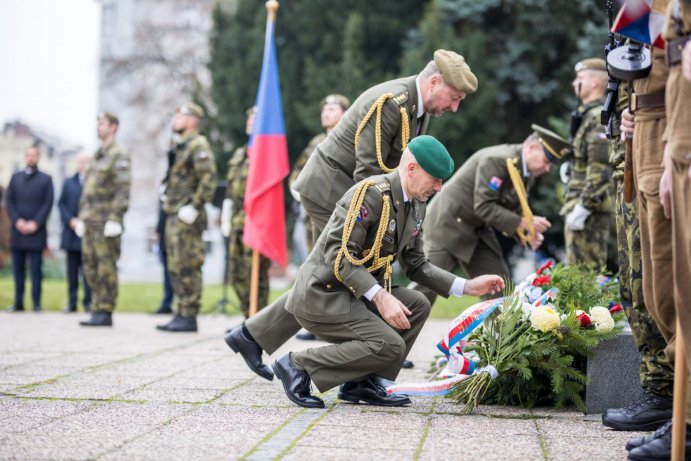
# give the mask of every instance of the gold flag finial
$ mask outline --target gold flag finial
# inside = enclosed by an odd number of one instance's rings
[[[279,2],[276,0],[268,0],[265,5],[268,11],[269,18],[272,20],[276,20],[276,13],[279,7]]]

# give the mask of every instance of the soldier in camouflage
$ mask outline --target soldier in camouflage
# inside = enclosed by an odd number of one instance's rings
[[[564,204],[560,212],[565,218],[565,242],[568,264],[590,263],[599,268],[604,267],[607,259],[607,244],[611,230],[613,215],[611,172],[608,163],[609,142],[606,137],[604,128],[599,121],[608,79],[604,59],[592,58],[579,61],[575,67],[576,77],[573,83],[574,90],[585,104],[581,110],[582,122],[574,137],[574,154],[571,164],[571,173],[566,188]]]
[[[92,159],[87,170],[80,202],[79,219],[75,226],[75,233],[82,238],[82,247],[83,269],[86,280],[92,290],[92,304],[91,319],[79,323],[84,326],[112,326],[112,313],[116,306],[118,291],[118,282],[117,261],[120,255],[123,226],[123,216],[128,207],[131,176],[130,156],[115,142],[115,135],[119,125],[118,116],[105,111],[97,117],[97,132],[102,144]]]
[[[205,251],[202,233],[207,226],[207,217],[204,207],[206,203],[211,201],[216,185],[216,169],[214,157],[206,138],[198,132],[199,123],[204,114],[202,108],[195,104],[189,103],[178,107],[173,120],[173,131],[180,138],[174,148],[174,154],[168,171],[163,202],[163,208],[166,215],[165,241],[168,258],[168,266],[176,304],[176,315],[168,324],[156,326],[159,330],[173,332],[197,331],[197,316],[201,306],[202,275],[201,268],[203,264]]]
[[[224,208],[229,207],[230,211],[222,213],[223,217],[222,228],[223,234],[229,238],[229,249],[228,280],[235,290],[240,302],[240,309],[247,319],[249,316],[251,271],[253,250],[243,244],[243,234],[245,214],[244,209],[244,200],[249,164],[246,145],[236,149],[229,161],[227,179],[228,184]],[[269,259],[260,254],[259,283],[257,305],[259,311],[268,304],[269,286],[269,270],[271,263]],[[247,110],[246,128],[245,133],[250,136],[257,108],[253,107]]]

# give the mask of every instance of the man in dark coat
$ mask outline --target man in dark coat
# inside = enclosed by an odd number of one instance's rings
[[[90,158],[87,152],[82,151],[77,156],[76,160],[78,172],[73,176],[65,180],[58,203],[63,228],[60,248],[66,250],[66,255],[68,286],[68,305],[64,312],[77,312],[77,301],[79,272],[82,271],[82,277],[84,290],[83,305],[86,312],[90,311],[91,301],[91,290],[83,274],[81,238],[76,235],[74,229],[78,221],[79,205],[86,171]]]
[[[42,253],[47,246],[47,235],[46,222],[53,204],[53,184],[50,176],[38,170],[38,163],[40,156],[40,152],[37,146],[30,146],[25,153],[26,168],[12,175],[6,194],[7,200],[7,208],[11,224],[10,247],[12,252],[15,286],[15,303],[8,310],[12,312],[25,310],[23,302],[25,283],[26,262],[27,256],[30,261],[32,288],[33,311],[41,311]]]

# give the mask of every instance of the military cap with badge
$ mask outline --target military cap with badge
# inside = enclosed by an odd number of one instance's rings
[[[345,112],[350,106],[350,102],[348,98],[340,94],[330,94],[323,99],[320,103],[320,109],[323,109],[324,106],[328,104],[338,104]]]
[[[548,160],[555,164],[559,164],[570,156],[573,151],[573,145],[565,139],[552,131],[540,126],[536,124],[532,124],[531,127],[537,136],[540,143]]]
[[[97,120],[104,119],[108,120],[108,121],[112,126],[112,124],[119,125],[119,120],[118,116],[111,112],[107,111],[102,111],[104,112],[100,112],[97,116]]]
[[[186,103],[179,106],[176,110],[177,113],[185,115],[193,116],[199,118],[203,118],[205,114],[201,106],[194,103]]]

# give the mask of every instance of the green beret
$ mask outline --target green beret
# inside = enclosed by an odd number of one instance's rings
[[[538,140],[542,146],[546,157],[553,163],[558,164],[571,154],[574,146],[565,139],[552,131],[535,124],[532,124],[531,128],[533,129],[538,138]]]
[[[320,109],[323,109],[324,105],[329,104],[336,104],[340,105],[344,112],[349,108],[350,104],[349,99],[342,95],[338,94],[330,94],[323,99],[320,103]]]
[[[574,68],[576,73],[577,73],[583,70],[590,70],[607,71],[606,63],[604,59],[600,58],[589,58],[580,61],[576,63]]]
[[[449,178],[454,173],[454,163],[448,151],[442,143],[432,136],[426,135],[422,135],[412,139],[406,148],[412,153],[415,158],[417,163],[429,174],[435,178],[444,180]]]
[[[204,110],[198,105],[194,103],[187,103],[182,105],[177,108],[176,112],[185,115],[190,115],[195,117],[200,118],[204,117]]]
[[[478,82],[476,77],[472,72],[469,66],[465,61],[464,57],[452,51],[440,49],[434,52],[434,61],[442,77],[446,83],[455,88],[468,94],[473,93],[477,90]]]
[[[110,124],[120,125],[119,124],[119,118],[114,113],[106,111],[99,113],[97,117],[97,120],[104,118],[108,120]]]

